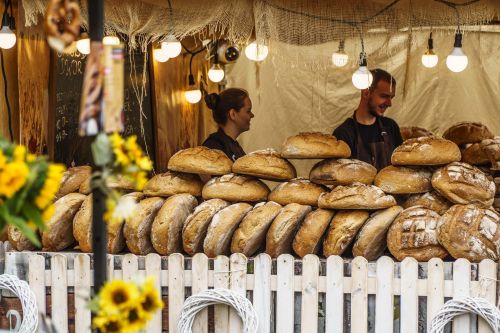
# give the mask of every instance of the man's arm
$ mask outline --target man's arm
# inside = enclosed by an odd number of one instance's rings
[[[395,148],[399,146],[403,143],[403,140],[401,134],[400,129],[398,125],[394,120],[393,122],[393,136]]]

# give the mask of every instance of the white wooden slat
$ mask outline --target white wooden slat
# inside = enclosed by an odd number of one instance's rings
[[[243,254],[239,253],[231,254],[230,261],[230,289],[235,292],[239,293],[243,296],[246,296],[246,280],[247,262],[247,258]],[[229,333],[242,333],[243,327],[241,319],[235,310],[231,308],[229,312]]]
[[[51,299],[52,309],[51,316],[54,326],[58,332],[68,332],[68,305],[67,292],[68,294],[67,285],[67,259],[65,255],[56,254],[51,259],[52,290]]]
[[[319,271],[320,262],[318,257],[309,253],[308,255],[304,256],[302,262],[302,293],[301,316],[301,332],[318,332],[318,293]]]
[[[277,289],[276,300],[276,332],[290,333],[294,333],[294,256],[287,254],[282,254],[277,259],[277,284],[276,291]]]
[[[343,333],[344,294],[344,288],[343,284],[344,280],[344,260],[339,256],[331,256],[327,258],[327,278],[326,295],[325,332],[339,333]]]
[[[482,297],[489,301],[493,306],[495,306],[497,291],[496,293],[497,266],[494,261],[488,259],[480,262],[479,267],[479,279],[481,287],[478,294],[479,297]],[[492,333],[493,331],[491,328],[483,318],[479,317],[478,324],[478,333]]]
[[[121,279],[121,276],[116,278],[115,273],[114,260],[114,256],[111,254],[107,254],[107,279],[110,280],[116,279],[119,278]],[[93,274],[91,274],[92,278],[92,286],[93,284]]]
[[[161,287],[160,283],[161,269],[161,257],[155,253],[151,253],[146,256],[145,261],[145,268],[147,277],[153,277],[155,286],[161,298]],[[161,310],[154,315],[152,319],[147,322],[146,329],[146,333],[154,333],[161,332],[162,326],[161,328],[162,323],[161,316]]]
[[[168,332],[177,332],[177,323],[180,317],[184,301],[185,294],[184,273],[184,257],[180,254],[176,253],[168,256],[168,268],[169,278],[168,297],[169,327]]]
[[[470,296],[470,291],[471,268],[469,260],[464,259],[457,259],[453,264],[453,273],[454,299],[460,299]],[[466,314],[455,317],[453,321],[453,333],[465,333],[470,331],[470,314]]]
[[[355,319],[351,323],[351,333],[366,333],[368,329],[367,321],[368,317],[367,298],[368,300],[367,291],[367,260],[363,257],[355,257],[352,262],[352,274],[351,297],[351,314],[356,314]]]
[[[377,259],[376,276],[377,285],[375,310],[376,315],[375,320],[375,333],[393,332],[393,318],[394,310],[393,312],[394,301],[393,290],[394,268],[394,261],[390,258],[385,256]]]
[[[401,293],[400,304],[401,330],[407,333],[418,333],[418,296],[416,287],[418,279],[418,263],[414,258],[406,257],[401,263]]]
[[[40,273],[45,271],[45,259],[42,255],[30,254],[28,260],[29,269],[28,276],[28,280],[30,288],[33,292],[35,296],[38,309],[39,312],[46,314],[46,295],[45,278],[45,274]]]
[[[438,258],[433,258],[428,262],[427,269],[427,327],[429,329],[433,318],[437,314],[444,304],[444,265],[442,260]]]
[[[195,295],[208,289],[208,259],[206,255],[202,253],[197,253],[192,259],[192,295]],[[192,330],[193,332],[197,332],[204,333],[208,332],[208,309],[204,309],[198,313],[193,323]]]
[[[271,294],[270,283],[272,259],[268,254],[263,253],[254,258],[254,280],[255,284],[253,294],[253,304],[257,314],[259,322],[258,333],[269,333],[271,325]]]
[[[75,284],[74,289],[75,321],[75,333],[82,333],[91,332],[91,317],[90,312],[87,307],[87,303],[90,296],[90,282],[91,278],[90,273],[90,259],[88,255],[84,254],[80,254],[74,257],[74,278]]]
[[[225,256],[218,256],[214,261],[214,288],[229,288],[230,285],[229,280],[229,258]],[[227,333],[229,330],[229,307],[225,305],[214,305],[214,329],[215,333]]]
[[[125,281],[133,281],[137,280],[138,272],[138,258],[136,255],[132,254],[128,254],[124,255],[122,261],[122,279]]]

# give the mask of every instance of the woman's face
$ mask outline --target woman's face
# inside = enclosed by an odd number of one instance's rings
[[[232,119],[236,125],[240,133],[247,131],[250,129],[250,122],[254,115],[251,110],[252,110],[252,105],[251,101],[249,97],[245,97],[243,107],[238,111],[234,112],[234,117],[232,117]]]

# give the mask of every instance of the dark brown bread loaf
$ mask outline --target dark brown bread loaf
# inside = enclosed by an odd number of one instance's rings
[[[368,185],[372,184],[377,171],[375,167],[363,161],[355,159],[326,159],[315,164],[312,168],[309,175],[309,179],[313,182],[326,185],[349,185],[355,182],[363,183]]]
[[[405,141],[412,138],[416,138],[426,136],[433,136],[433,133],[424,128],[418,127],[412,126],[414,127],[402,127],[401,126],[400,131],[403,141]]]
[[[476,122],[462,122],[454,125],[447,129],[443,134],[443,138],[450,140],[454,142],[458,145],[480,142],[485,139],[492,139],[493,135],[486,126],[480,123]]]

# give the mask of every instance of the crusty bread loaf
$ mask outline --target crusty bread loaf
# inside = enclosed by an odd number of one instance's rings
[[[474,262],[478,262],[484,259],[491,259],[495,261],[499,261],[500,233],[500,215],[491,208],[485,209],[470,204],[468,205],[455,205],[448,210],[440,219],[438,227],[438,240],[448,251],[455,259],[464,258]]]
[[[342,255],[345,250],[354,239],[358,232],[369,217],[369,212],[364,210],[344,210],[336,213],[332,220],[328,231],[326,234],[323,244],[323,253],[325,257],[333,255]]]
[[[401,206],[394,206],[389,208],[372,213],[368,220],[365,223],[358,234],[353,248],[353,256],[363,256],[369,261],[376,260],[384,251],[387,245],[386,237],[389,228],[395,219],[403,209]]]
[[[330,192],[321,194],[318,200],[318,205],[320,208],[339,209],[364,209],[371,210],[387,208],[396,205],[396,201],[394,197],[390,195],[386,195],[381,189],[375,186],[358,183],[347,186],[337,186]]]
[[[313,182],[326,185],[349,185],[355,182],[363,183],[368,185],[372,184],[377,171],[375,167],[370,164],[360,160],[354,159],[326,159],[315,164],[312,168],[309,175],[309,179]]]
[[[486,126],[480,123],[474,122],[462,122],[454,125],[447,129],[443,134],[443,138],[447,139],[454,142],[459,145],[470,143],[474,143],[479,142],[485,139],[492,139],[493,135]]]
[[[393,151],[391,158],[391,163],[394,165],[444,165],[456,161],[460,161],[461,155],[459,147],[451,141],[442,138],[434,137],[420,137],[407,140]]]
[[[196,146],[198,147],[184,149],[177,152],[169,159],[168,165],[168,169],[174,171],[199,174],[216,175],[222,175],[230,173],[233,162],[221,151],[216,149],[212,149],[202,146]]]
[[[317,206],[318,199],[321,193],[327,192],[328,188],[324,186],[313,183],[306,179],[302,178],[296,178],[286,182],[282,183],[276,186],[271,192],[268,197],[269,201],[274,201],[282,205],[286,205],[290,203],[296,203],[304,205]]]
[[[37,247],[23,234],[13,225],[9,224],[7,227],[7,232],[8,240],[13,247],[18,251],[32,251],[37,249]]]
[[[433,136],[434,134],[426,129],[419,127],[411,126],[413,127],[400,127],[400,133],[402,137],[403,141],[405,141],[412,138],[416,138],[426,136]]]
[[[404,209],[414,206],[422,206],[425,208],[430,209],[436,212],[440,215],[444,214],[452,205],[452,203],[435,191],[430,191],[432,192],[428,192],[421,194],[415,194],[408,197],[406,201],[402,205]]]
[[[155,250],[161,255],[169,255],[173,253],[178,253],[182,252],[182,231],[184,223],[189,215],[191,214],[198,203],[195,197],[187,193],[182,194],[177,194],[166,199],[158,213],[154,219],[151,230],[151,242]]]
[[[485,165],[490,163],[490,160],[487,155],[485,149],[484,151],[480,143],[474,143],[462,151],[462,157],[461,161],[472,165]]]
[[[268,231],[266,238],[266,253],[275,258],[284,253],[292,254],[292,243],[298,228],[300,224],[308,213],[311,211],[311,206],[302,205],[294,203],[292,203],[283,207],[272,223]]]
[[[201,196],[201,192],[203,185],[203,183],[198,175],[194,174],[174,172],[169,171],[165,173],[157,174],[146,183],[143,190],[144,194],[151,196],[155,196],[168,197],[174,195],[174,194],[187,193],[197,197]]]
[[[401,194],[424,193],[429,191],[432,189],[431,182],[431,178],[432,174],[430,170],[422,168],[399,167],[390,165],[379,171],[374,180],[374,185],[377,186],[386,193],[393,194]]]
[[[277,181],[288,180],[296,177],[296,171],[294,166],[287,160],[281,157],[278,152],[273,149],[255,151],[237,159],[232,166],[232,173],[247,175],[269,180],[273,180]]]
[[[106,179],[106,183],[109,188],[116,189],[123,191],[133,191],[136,189],[136,185],[133,179],[120,175],[111,176]],[[79,193],[87,195],[92,192],[90,181],[90,175],[86,180],[81,183],[79,190]]]
[[[111,223],[108,223],[107,230],[107,252],[111,254],[116,254],[121,252],[125,247],[125,243],[124,230],[125,220],[115,221]],[[131,200],[136,204],[134,212],[137,212],[138,206],[138,202],[144,198],[143,193],[139,192],[132,192],[122,196],[118,201],[123,202],[128,205]]]
[[[477,168],[465,163],[458,162],[454,162],[435,171],[432,177],[432,185],[438,192],[449,200],[454,203],[463,204],[474,203],[484,207],[491,206],[493,202],[495,193],[495,186],[494,182],[489,180],[483,172]]]
[[[158,212],[162,206],[164,199],[159,197],[150,197],[140,201],[137,207],[137,212],[130,220],[126,221],[124,228],[124,235],[128,249],[134,254],[139,255],[145,255],[154,251],[150,237],[152,223]]]
[[[235,203],[219,211],[212,219],[207,231],[203,246],[204,252],[208,257],[213,258],[219,255],[225,255],[229,254],[232,236],[234,232],[244,217],[252,208],[251,204],[243,203]]]
[[[400,261],[407,257],[411,257],[419,261],[426,262],[435,257],[443,259],[449,254],[439,243],[437,239],[437,227],[440,216],[435,211],[419,206],[415,206],[404,210],[398,216],[392,224],[388,231],[387,240],[388,249],[395,258]]]
[[[283,144],[281,154],[285,158],[303,159],[318,158],[347,158],[351,156],[351,152],[349,147],[343,140],[338,140],[332,135],[315,132],[310,133],[300,133],[294,136],[288,137]]]
[[[500,136],[497,136],[492,139],[488,139],[481,141],[480,145],[481,145],[482,149],[485,153],[491,164],[491,169],[494,170],[500,170]]]
[[[42,233],[42,245],[44,251],[60,251],[72,245],[75,241],[73,234],[73,219],[78,210],[86,197],[85,195],[77,193],[70,193],[59,199],[54,203],[55,213],[46,224],[46,228]]]
[[[87,180],[90,176],[92,170],[90,166],[80,166],[74,167],[69,168],[65,171],[62,179],[61,184],[57,193],[55,196],[56,199],[60,198],[69,193],[78,192],[79,188],[83,182]]]
[[[230,205],[228,202],[220,199],[212,199],[207,201],[206,201],[196,207],[193,213],[189,215],[184,224],[182,233],[183,247],[184,251],[191,256],[195,254],[203,251],[203,244],[207,231],[209,225],[213,217],[217,212]]]
[[[205,200],[217,198],[232,202],[253,202],[267,200],[269,189],[262,181],[253,177],[233,174],[229,174],[222,176],[213,178],[205,184],[202,190],[202,195]]]
[[[295,253],[302,258],[303,257],[308,254],[317,254],[319,250],[323,236],[334,215],[334,211],[325,209],[317,209],[312,211],[306,215],[303,222],[300,226],[297,233],[294,238],[292,246]]]
[[[242,253],[246,256],[249,257],[256,253],[258,249],[264,246],[267,232],[271,224],[280,211],[282,207],[281,205],[272,201],[267,202],[262,202],[258,204],[249,212],[245,216],[235,232],[234,232],[231,245],[231,253]]]

